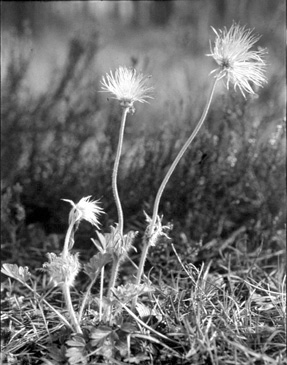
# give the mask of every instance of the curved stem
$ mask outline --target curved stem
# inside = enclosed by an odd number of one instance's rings
[[[72,304],[70,292],[70,287],[66,284],[68,283],[65,283],[62,285],[62,289],[66,304],[68,312],[69,312],[70,316],[74,329],[78,333],[82,334],[83,333],[80,326],[76,315]]]
[[[88,298],[92,288],[97,279],[98,275],[95,275],[94,279],[92,280],[87,289],[84,296],[81,307],[79,311],[78,318],[80,324],[82,318],[84,309]]]
[[[114,289],[118,273],[120,265],[120,258],[118,257],[114,257],[113,259],[113,263],[111,271],[111,276],[109,284],[108,294],[108,298],[110,299],[112,295],[112,290]]]
[[[162,194],[167,184],[169,179],[180,160],[187,149],[197,134],[205,120],[212,100],[218,78],[216,77],[212,87],[211,92],[209,97],[202,115],[199,121],[194,130],[179,152],[168,171],[164,179],[161,184],[156,196],[153,211],[152,221],[150,227],[150,235],[153,231],[153,228],[155,224],[158,213],[159,205]]]
[[[162,194],[167,184],[169,179],[180,160],[187,149],[199,131],[204,122],[208,112],[214,94],[215,88],[218,78],[216,77],[211,89],[211,91],[205,107],[202,115],[199,121],[194,130],[179,152],[168,171],[164,179],[161,184],[156,196],[155,202],[154,204],[152,220],[149,229],[146,233],[144,241],[144,245],[141,256],[139,267],[137,274],[136,281],[136,285],[139,285],[144,268],[144,266],[146,259],[149,247],[150,247],[149,242],[149,236],[151,236],[155,225],[158,213],[159,205]],[[137,301],[137,297],[134,297],[132,308],[134,309]]]
[[[102,320],[103,304],[103,298],[104,282],[104,276],[105,266],[103,266],[101,270],[101,274],[100,289],[100,295],[99,312],[99,322],[103,321]]]
[[[70,245],[71,236],[73,232],[74,223],[72,222],[69,226],[67,231],[64,243],[64,245],[62,253],[62,257],[66,257],[68,253],[68,250],[72,248]]]
[[[113,169],[112,178],[112,185],[113,193],[115,200],[117,208],[118,215],[119,231],[122,237],[123,233],[123,223],[124,225],[123,213],[117,187],[117,179],[119,163],[120,158],[122,149],[124,131],[126,118],[127,114],[129,110],[129,107],[124,107],[123,110],[119,135],[119,139],[117,149],[116,156]]]
[[[138,286],[140,283],[144,268],[144,266],[149,248],[148,239],[144,239],[144,245],[142,251],[141,257],[137,273],[135,285]],[[137,301],[138,296],[135,296],[132,303],[132,309],[134,312]]]

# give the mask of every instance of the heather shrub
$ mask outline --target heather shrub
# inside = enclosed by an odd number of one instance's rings
[[[66,64],[62,70],[55,70],[55,75],[46,93],[42,95],[32,95],[23,82],[29,63],[29,59],[20,60],[21,67],[16,67],[13,57],[4,84],[4,92],[2,98],[2,159],[2,182],[4,186],[11,185],[14,181],[18,181],[25,187],[22,196],[22,200],[28,211],[40,207],[57,212],[59,199],[74,185],[73,192],[69,193],[69,198],[77,193],[87,182],[85,178],[86,171],[89,167],[85,161],[86,147],[95,132],[94,124],[99,114],[99,107],[88,69],[97,51],[97,39],[94,35],[93,38],[85,42],[77,38],[71,40]],[[54,219],[59,221],[58,225],[54,222],[46,222],[48,231],[61,231],[61,213]]]

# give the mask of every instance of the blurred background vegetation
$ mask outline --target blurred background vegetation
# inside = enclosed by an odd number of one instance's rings
[[[26,258],[30,264],[32,256],[22,255],[26,252],[60,248],[60,243],[67,226],[69,207],[61,198],[76,200],[91,194],[96,200],[100,198],[106,214],[102,219],[103,231],[116,221],[117,217],[111,189],[111,176],[117,142],[121,111],[117,102],[99,92],[101,76],[119,66],[133,66],[145,74],[151,75],[156,97],[148,104],[136,106],[136,114],[128,117],[119,175],[119,189],[126,221],[126,229],[136,229],[142,233],[145,228],[143,209],[150,215],[157,190],[169,166],[201,115],[211,84],[210,72],[215,68],[214,60],[205,56],[210,50],[209,40],[215,39],[210,26],[217,28],[228,27],[235,21],[254,29],[261,37],[257,45],[268,49],[267,64],[268,85],[246,100],[232,89],[227,91],[223,84],[218,88],[205,125],[175,171],[164,193],[160,209],[165,221],[173,222],[172,237],[176,247],[190,260],[193,248],[197,245],[225,239],[242,227],[239,244],[252,251],[260,245],[271,252],[284,247],[285,198],[285,0],[184,0],[180,1],[102,1],[2,2],[2,67],[1,80],[2,156],[1,171],[3,259],[18,262]],[[89,248],[90,227],[84,227],[79,246],[83,248],[83,241]]]

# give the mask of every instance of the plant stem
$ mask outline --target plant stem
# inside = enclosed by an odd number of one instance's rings
[[[161,184],[156,196],[153,211],[152,221],[150,227],[150,235],[153,231],[153,228],[155,224],[157,218],[160,200],[163,192],[167,184],[169,179],[180,160],[187,149],[199,131],[204,122],[208,112],[213,96],[218,78],[216,77],[213,84],[211,91],[204,110],[202,115],[199,121],[194,130],[179,152],[168,171],[164,179]]]
[[[92,287],[96,281],[98,276],[99,275],[95,275],[94,279],[91,282],[88,287],[84,296],[80,310],[78,316],[78,320],[80,324],[82,317],[85,306],[89,295]]]
[[[120,158],[122,149],[124,131],[126,118],[127,114],[129,110],[129,107],[124,107],[123,110],[122,114],[120,130],[119,135],[119,139],[117,149],[116,156],[113,169],[112,178],[112,187],[118,214],[119,232],[122,237],[123,234],[123,223],[124,225],[123,213],[117,187],[117,179],[119,163]]]
[[[111,276],[109,284],[108,294],[108,298],[110,299],[112,295],[112,291],[114,288],[116,281],[120,264],[120,258],[116,256],[113,259],[113,263],[111,271]]]
[[[101,270],[101,274],[100,289],[100,295],[99,312],[99,322],[101,322],[102,318],[103,299],[103,294],[104,280],[104,276],[105,266],[103,266]]]
[[[149,248],[149,244],[148,239],[144,239],[144,244],[143,248],[139,265],[138,269],[137,274],[135,285],[138,286],[140,283],[144,268],[145,260],[146,262],[147,253]],[[133,310],[134,312],[137,301],[138,296],[135,296],[132,303],[132,312]],[[145,234],[147,234],[146,232]]]
[[[72,248],[71,246],[69,249],[69,245],[71,237],[73,230],[74,224],[73,222],[69,225],[65,238],[64,245],[62,253],[62,256],[64,259],[67,255],[68,254],[68,250]]]
[[[205,107],[202,115],[199,121],[194,130],[179,152],[168,171],[164,179],[161,184],[156,196],[153,211],[152,221],[151,222],[149,231],[145,234],[147,235],[144,240],[144,245],[137,274],[136,285],[139,285],[140,283],[149,247],[149,236],[151,236],[155,225],[158,213],[159,205],[162,194],[167,184],[169,179],[176,167],[185,152],[199,131],[204,122],[208,112],[213,96],[218,78],[215,78],[210,94]],[[133,303],[133,309],[134,309],[137,299],[138,298],[134,298]]]
[[[69,312],[70,316],[74,329],[78,333],[82,334],[83,333],[80,326],[76,315],[72,304],[70,292],[70,287],[66,284],[68,283],[65,283],[62,285],[62,289],[66,304],[68,312]]]

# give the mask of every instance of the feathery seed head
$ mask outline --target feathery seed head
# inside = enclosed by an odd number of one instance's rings
[[[216,77],[221,78],[226,77],[226,85],[228,90],[230,81],[234,85],[234,89],[239,88],[243,96],[245,97],[244,92],[254,94],[254,91],[250,84],[251,83],[261,88],[267,81],[265,75],[266,64],[263,58],[266,53],[266,49],[251,50],[252,46],[259,40],[260,36],[254,35],[252,34],[252,30],[246,28],[245,26],[241,27],[234,22],[228,31],[226,27],[222,30],[216,30],[212,27],[213,30],[216,35],[214,46],[210,46],[212,52],[206,56],[212,56],[219,66],[218,68],[212,71],[212,73],[216,72]]]
[[[69,202],[72,206],[73,207],[69,215],[69,224],[81,223],[80,222],[81,220],[85,220],[94,225],[97,229],[101,229],[99,227],[100,223],[98,219],[99,214],[103,214],[103,209],[99,206],[99,202],[97,199],[96,201],[90,200],[91,196],[88,196],[83,198],[76,204],[72,201],[67,199],[62,199],[62,200]]]
[[[47,253],[48,258],[49,262],[43,264],[44,270],[48,272],[50,276],[51,281],[56,285],[61,285],[65,283],[69,286],[72,286],[76,277],[80,270],[80,265],[78,257],[78,253],[74,255],[68,253],[65,258],[61,256],[58,256],[54,253]]]
[[[145,99],[152,98],[150,94],[154,89],[153,87],[149,87],[148,84],[149,76],[145,76],[140,73],[138,75],[136,70],[132,68],[122,67],[121,66],[115,71],[114,75],[111,70],[110,73],[103,77],[101,82],[102,88],[101,92],[109,92],[115,96],[112,98],[119,100],[122,107],[126,107],[130,108],[130,111],[133,111],[133,103],[137,101],[143,103],[148,101]]]

